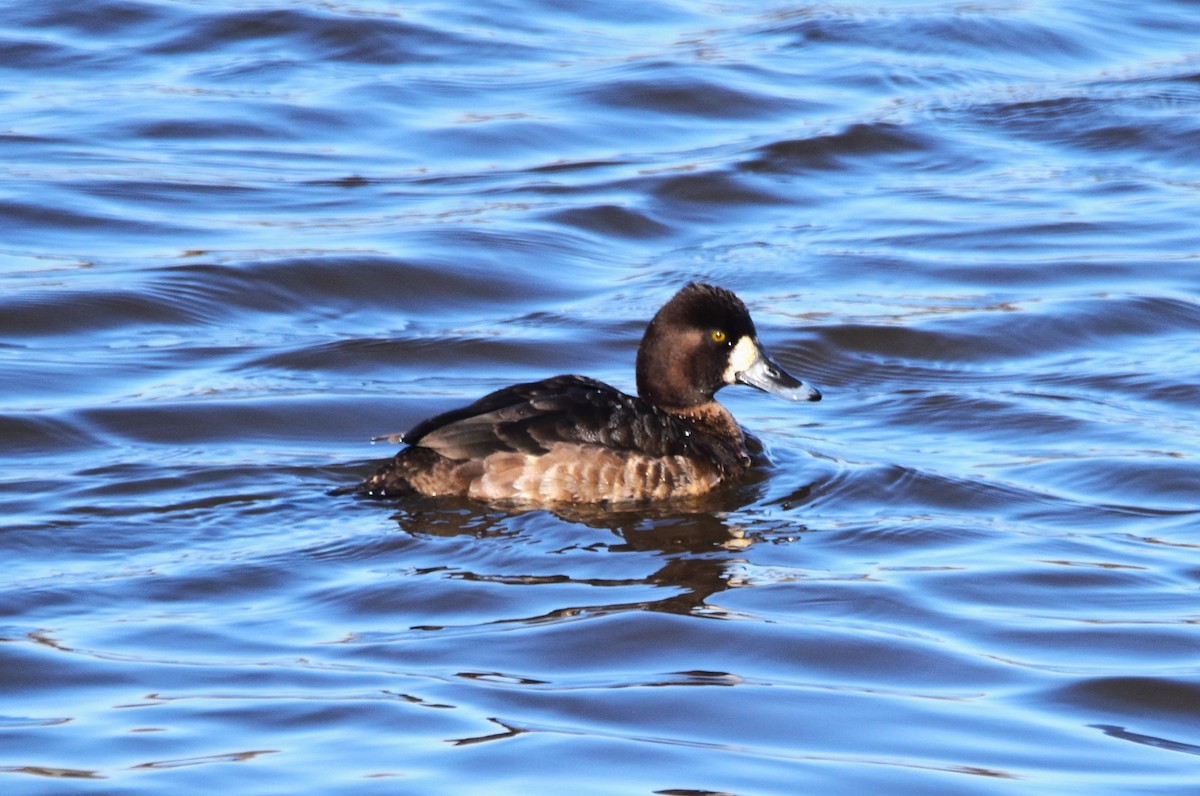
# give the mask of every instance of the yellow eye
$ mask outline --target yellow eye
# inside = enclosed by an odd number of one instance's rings
[[[720,343],[726,341],[726,333],[721,330],[716,330],[711,333],[711,337],[713,341]]]

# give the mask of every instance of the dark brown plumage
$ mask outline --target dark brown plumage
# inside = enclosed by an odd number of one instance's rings
[[[464,496],[492,501],[544,504],[646,501],[702,494],[745,471],[751,463],[742,431],[730,413],[714,399],[715,392],[728,384],[743,382],[794,400],[819,400],[821,394],[785,373],[759,346],[749,313],[733,292],[695,282],[684,287],[654,316],[638,349],[637,370],[638,398],[593,379],[572,374],[500,389],[467,406],[427,419],[402,436],[407,446],[363,483],[345,490],[373,497],[391,497],[411,494]]]

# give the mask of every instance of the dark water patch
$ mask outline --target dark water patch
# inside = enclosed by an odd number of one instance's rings
[[[959,9],[954,14],[935,9],[925,11],[913,9],[898,13],[890,10],[868,8],[844,10],[837,9],[803,8],[788,14],[781,14],[763,31],[795,39],[790,46],[801,48],[835,45],[839,47],[894,50],[902,52],[972,59],[982,52],[997,60],[1028,59],[1035,63],[1061,65],[1064,59],[1084,60],[1093,53],[1084,40],[1063,29],[1004,10],[991,8]]]
[[[562,339],[550,339],[547,331],[525,337],[515,330],[504,333],[485,328],[476,332],[463,328],[448,336],[442,328],[431,329],[416,325],[384,339],[353,339],[319,343],[309,346],[289,346],[287,350],[254,358],[244,363],[247,368],[265,368],[312,373],[363,374],[374,384],[386,383],[411,368],[424,366],[427,381],[442,373],[450,377],[474,371],[485,376],[504,371],[510,379],[532,380],[539,374],[553,375],[552,371],[575,368],[579,359],[572,349],[573,342],[586,336],[571,324],[562,324]]]
[[[1027,523],[1031,526],[1057,532],[1067,532],[1081,525],[1091,528],[1104,529],[1131,534],[1140,540],[1146,541],[1140,534],[1148,525],[1168,530],[1172,524],[1185,529],[1196,515],[1196,511],[1185,509],[1180,510],[1144,505],[1125,505],[1103,497],[1097,502],[1088,496],[1074,497],[1068,494],[1044,495],[1040,501],[1033,501],[1011,513],[1012,523]],[[1158,540],[1150,543],[1173,544]],[[1036,485],[1043,490],[1047,487]]]
[[[534,174],[558,174],[580,172],[589,172],[617,167],[622,167],[630,165],[626,160],[610,159],[585,161],[565,160],[529,168],[528,172]]]
[[[1158,551],[1143,545],[1102,544],[1051,534],[1029,534],[1024,538],[990,539],[990,544],[1006,546],[1022,554],[1022,563],[1000,569],[978,560],[963,568],[970,576],[955,576],[952,571],[917,576],[935,606],[945,599],[963,606],[992,601],[1011,614],[1010,619],[990,628],[963,623],[957,631],[979,637],[996,636],[990,643],[1004,646],[1021,638],[1022,656],[1038,661],[1054,658],[1039,644],[1056,632],[1064,634],[1063,644],[1093,645],[1092,650],[1073,660],[1083,670],[1122,670],[1126,666],[1137,666],[1156,655],[1179,664],[1185,661],[1191,613],[1187,597],[1189,579]],[[1104,661],[1104,652],[1115,643],[1130,644],[1131,661]],[[1046,600],[1055,593],[1065,598],[1058,602]]]
[[[889,244],[900,248],[966,252],[984,250],[991,252],[995,258],[1011,258],[1036,249],[1049,254],[1072,252],[1081,247],[1089,249],[1096,248],[1115,234],[1113,228],[1106,223],[1067,219],[1051,221],[1039,216],[1015,225],[996,225],[974,221],[954,229],[952,225],[942,225],[942,231],[934,234],[923,232],[888,235],[884,240]],[[1036,262],[1007,263],[998,268],[988,283],[994,285],[1003,284],[1007,278],[1013,281],[1036,278],[1058,281],[1074,281],[1070,272],[1078,271],[1080,266],[1067,263],[1062,265],[1070,271],[1062,276],[1054,273],[1060,267],[1059,263],[1042,259]],[[977,266],[966,269],[952,265],[948,269],[964,274],[968,270],[978,279],[981,270]]]
[[[126,579],[116,588],[135,590],[164,611],[185,610],[188,605],[223,604],[239,605],[248,599],[285,589],[296,582],[297,574],[285,568],[253,562],[223,560],[205,565],[201,563],[162,565],[161,570]],[[227,646],[219,636],[227,639],[231,629],[218,622],[204,625],[195,622],[189,634],[176,634],[173,644],[182,654],[190,647],[201,655],[206,651]],[[152,655],[155,647],[152,637],[160,629],[155,627],[162,620],[144,619],[127,631],[133,637],[120,645],[135,649],[140,643],[147,646],[145,652]],[[274,651],[277,642],[265,636],[259,648],[245,650],[250,655]],[[245,619],[241,621],[269,625],[269,620],[263,617],[258,620]]]
[[[1176,741],[1193,742],[1197,740],[1193,734],[1200,712],[1200,687],[1188,679],[1150,676],[1093,677],[1058,689],[1049,697],[1054,701],[1091,716],[1093,721],[1114,722],[1145,730],[1152,728],[1165,729],[1169,727],[1185,733],[1182,737],[1177,736]]]
[[[365,14],[346,16],[307,9],[274,9],[233,12],[225,10],[207,15],[192,15],[187,31],[173,35],[152,46],[149,51],[161,55],[174,55],[208,52],[239,53],[243,55],[267,54],[280,48],[308,59],[379,65],[430,61],[446,49],[466,46],[464,39],[448,32],[410,23],[389,14]],[[475,42],[485,49],[489,46],[486,42]]]
[[[768,144],[756,150],[754,158],[745,162],[742,167],[753,172],[791,172],[811,170],[826,170],[845,169],[864,160],[901,155],[915,159],[916,154],[938,148],[930,141],[926,140],[922,134],[898,124],[886,123],[865,124],[860,122],[838,132]]]
[[[818,331],[823,344],[831,351],[839,351],[844,358],[850,352],[857,352],[861,357],[901,358],[907,361],[947,361],[961,358],[964,353],[971,353],[977,340],[958,339],[944,331],[927,330],[897,326],[840,325],[836,327],[823,327]],[[860,372],[869,370],[859,367]]]
[[[78,513],[102,517],[120,510],[123,504],[130,512],[136,506],[149,515],[188,511],[199,517],[217,507],[237,504],[251,511],[264,513],[272,510],[269,500],[272,495],[286,496],[301,481],[312,476],[312,470],[293,452],[291,456],[279,452],[277,461],[269,459],[256,465],[241,463],[196,468],[187,461],[196,454],[181,450],[154,460],[133,460],[110,454],[99,460],[92,466],[73,473],[74,484],[81,497]]]
[[[26,694],[53,693],[54,689],[70,685],[85,691],[93,689],[120,688],[133,682],[134,678],[118,663],[104,662],[62,654],[74,652],[49,633],[35,630],[23,636],[12,636],[6,633],[3,642],[5,679]]]
[[[494,298],[506,295],[518,300],[523,294],[520,285],[513,285],[501,274],[447,272],[444,265],[359,255],[270,260],[232,265],[194,264],[149,270],[118,288],[96,286],[85,290],[37,290],[19,293],[1,301],[0,330],[11,335],[42,336],[138,326],[181,327],[245,320],[245,314],[266,315],[289,312],[309,314],[315,319],[334,319],[341,311],[361,312],[373,306],[398,312],[435,317],[452,313],[472,294]],[[106,281],[103,274],[96,274],[96,281]]]
[[[350,535],[320,540],[316,543],[299,551],[301,555],[336,565],[343,565],[357,562],[390,561],[394,558],[401,559],[409,552],[422,544],[415,535],[397,534]],[[417,574],[449,570],[445,565],[439,565],[426,569],[414,564],[406,569],[400,567],[400,561],[396,560],[395,575],[402,571]],[[459,515],[461,523],[473,528],[484,524],[477,514]],[[373,511],[378,507],[371,507]],[[464,529],[463,533],[470,533]]]
[[[43,236],[50,232],[76,238],[89,235],[159,235],[176,234],[185,227],[181,224],[123,217],[76,205],[73,199],[65,198],[63,202],[0,201],[0,229],[5,230],[5,236],[10,245],[26,244],[38,235]]]
[[[43,337],[78,333],[82,329],[98,330],[120,326],[145,324],[162,325],[185,325],[200,318],[184,308],[169,305],[132,291],[111,291],[91,290],[84,292],[55,290],[22,295],[3,300],[4,310],[0,326],[5,334],[26,337]]]
[[[345,433],[345,426],[332,432],[327,423],[313,424],[305,419],[313,417],[314,407],[306,401],[270,399],[221,400],[217,399],[94,407],[77,413],[81,422],[101,433],[123,440],[160,445],[200,445],[218,426],[233,439],[238,439],[243,444],[260,444],[275,440],[296,440]],[[345,405],[341,399],[330,399],[334,406]],[[337,412],[328,412],[331,420]],[[307,426],[308,432],[298,432]]]
[[[835,358],[852,351],[866,357],[903,360],[908,367],[925,362],[959,363],[967,369],[975,362],[995,363],[1000,358],[1029,359],[1070,351],[1086,351],[1094,346],[1110,344],[1121,338],[1152,338],[1164,335],[1188,334],[1200,328],[1200,308],[1193,301],[1165,296],[1125,296],[1117,295],[1073,300],[1043,300],[1020,306],[981,307],[981,311],[949,307],[931,320],[912,326],[889,325],[820,327],[819,334],[823,344]]]
[[[784,196],[755,186],[731,174],[718,171],[706,171],[698,173],[667,177],[661,180],[655,189],[655,196],[676,214],[712,213],[716,207],[730,207],[785,204],[788,200]]]
[[[1194,161],[1197,154],[1197,127],[1186,107],[1200,102],[1200,96],[1176,96],[1170,109],[1154,111],[1132,107],[1126,98],[1081,93],[1069,96],[1051,97],[999,104],[979,111],[991,122],[1001,126],[1017,137],[1066,146],[1091,154],[1101,153],[1111,158],[1114,153],[1131,154],[1142,160],[1163,160],[1182,163]]]
[[[138,124],[126,132],[127,136],[155,141],[219,139],[241,140],[254,140],[287,138],[283,129],[242,120],[234,121],[227,118],[216,118],[208,120],[194,118],[185,120],[161,120],[149,121]]]
[[[511,274],[490,272],[484,265],[474,270],[468,262],[456,262],[453,268],[445,262],[416,262],[398,258],[337,255],[311,259],[292,258],[274,261],[247,263],[235,273],[219,272],[215,285],[241,298],[252,308],[263,295],[282,294],[290,307],[310,306],[322,313],[373,305],[386,307],[395,314],[436,316],[455,313],[466,303],[486,297],[491,301],[516,300],[525,296],[520,284],[512,284]]]
[[[1117,456],[1095,453],[1085,459],[1071,457],[1064,461],[1048,461],[1009,471],[1031,481],[1053,485],[1067,492],[1114,504],[1150,509],[1200,511],[1200,474],[1189,456],[1171,452],[1170,440],[1164,440],[1164,450],[1135,452],[1125,456]]]
[[[948,510],[991,516],[1017,499],[1037,500],[1036,496],[1014,485],[974,478],[963,478],[887,465],[873,465],[844,471],[835,478],[818,486],[811,505],[824,513],[843,503],[853,504],[861,501],[865,509],[869,506],[873,515],[886,515],[905,507],[920,506],[932,511]]]
[[[443,272],[465,272],[473,287],[467,287],[490,296],[492,301],[503,299],[535,299],[534,308],[544,310],[549,303],[566,297],[577,298],[604,295],[610,289],[616,274],[622,272],[628,261],[596,249],[586,238],[562,229],[546,230],[540,225],[521,235],[502,225],[490,230],[487,225],[453,223],[440,230],[424,232],[415,236],[433,259],[432,263]],[[547,259],[571,264],[570,272],[559,279],[546,272],[543,266]],[[531,294],[531,284],[540,284],[535,296]],[[497,282],[493,289],[488,287],[490,279]]]
[[[1067,674],[1113,672],[1111,650],[1126,649],[1121,666],[1116,671],[1136,670],[1142,667],[1176,668],[1188,665],[1194,654],[1194,640],[1186,628],[1182,630],[1164,626],[1151,627],[1115,622],[1098,628],[1084,616],[1083,621],[1037,623],[1043,626],[1012,630],[1002,636],[1013,660],[1035,669],[1046,669]],[[1057,655],[1045,652],[1051,645],[1060,651]],[[1061,657],[1070,657],[1070,665],[1061,664]]]
[[[805,108],[807,104],[796,98],[761,94],[731,81],[727,84],[696,79],[670,62],[639,62],[634,76],[618,78],[610,74],[588,95],[599,105],[630,110],[642,114],[664,114],[675,125],[681,117],[745,121],[752,119],[767,119],[784,117]]]
[[[160,5],[119,0],[100,0],[90,6],[88,14],[82,15],[69,8],[52,5],[14,9],[13,22],[42,30],[57,29],[78,36],[118,36],[123,33],[140,45],[148,34],[152,35],[161,26],[187,16]]]
[[[68,71],[84,67],[95,68],[103,59],[94,54],[61,44],[45,42],[11,41],[0,40],[0,69],[19,71],[24,70],[36,70],[43,73],[55,69]]]
[[[537,575],[519,570],[509,574],[459,572],[431,573],[406,579],[414,588],[397,589],[385,576],[373,584],[360,584],[314,595],[313,599],[331,611],[344,613],[350,621],[363,625],[403,614],[414,624],[393,641],[417,641],[415,634],[434,634],[451,648],[457,639],[469,636],[489,636],[491,630],[500,631],[506,626],[538,626],[549,623],[577,621],[655,603],[654,587],[634,581],[627,583],[609,577],[600,582],[574,579],[561,575]],[[364,636],[356,633],[356,643],[379,643],[387,638],[376,633]],[[516,588],[512,586],[539,587],[535,590]]]
[[[574,137],[562,125],[523,113],[514,113],[510,115],[484,117],[478,119],[456,120],[452,125],[433,128],[424,135],[427,140],[425,147],[443,159],[458,160],[474,164],[481,172],[497,168],[504,162],[531,162],[540,166],[543,162],[540,152],[562,148],[564,139]]]
[[[1032,384],[1048,388],[1055,387],[1086,388],[1104,394],[1134,397],[1141,401],[1157,402],[1180,408],[1200,408],[1200,386],[1192,382],[1186,373],[1174,374],[1165,371],[1165,365],[1143,363],[1131,357],[1123,364],[1138,370],[1126,372],[1075,372],[1067,371],[1051,374],[1040,374],[1030,380]]]
[[[673,231],[671,227],[644,213],[630,208],[613,205],[599,205],[595,206],[568,209],[549,214],[546,219],[554,222],[573,226],[600,236],[614,236],[637,239],[651,239],[670,235]]]
[[[132,177],[118,180],[93,179],[78,185],[80,192],[94,198],[109,201],[119,200],[126,203],[142,203],[148,208],[158,211],[173,208],[182,211],[211,212],[213,199],[219,197],[223,202],[240,201],[250,203],[261,190],[251,185],[193,179],[181,179],[177,176],[173,179],[159,179],[151,180]]]
[[[84,450],[95,444],[95,439],[82,428],[60,415],[49,413],[0,413],[0,439],[4,440],[5,451],[9,455],[25,455],[38,452]]]
[[[1024,435],[1029,445],[1046,438],[1066,438],[1085,431],[1089,427],[1081,419],[1046,410],[1035,409],[1027,402],[1021,402],[990,395],[932,392],[915,392],[896,402],[896,414],[907,414],[911,419],[912,433],[928,435],[937,431],[958,433],[968,438],[982,439],[995,438],[1004,439],[1017,432]]]
[[[172,25],[182,24],[187,17],[163,6],[137,2],[102,2],[91,5],[87,14],[79,14],[72,9],[55,5],[14,9],[9,22],[15,26],[26,25],[42,34],[35,39],[0,44],[0,69],[35,69],[44,77],[77,79],[81,73],[93,75],[103,73],[119,77],[144,65],[140,59],[128,57],[150,36],[158,35]]]

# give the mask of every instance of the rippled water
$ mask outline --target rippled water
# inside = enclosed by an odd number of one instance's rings
[[[773,793],[1184,793],[1200,783],[1200,353],[1200,13],[1187,1],[810,4],[743,2],[98,2],[6,3],[0,26],[0,384],[0,557],[0,786],[6,792]],[[799,407],[735,388],[721,395],[773,461],[726,501],[640,512],[503,513],[474,503],[356,501],[328,496],[391,452],[366,442],[511,382],[576,371],[631,389],[633,355],[645,321],[683,282],[709,279],[740,292],[777,359],[824,390],[824,402]]]

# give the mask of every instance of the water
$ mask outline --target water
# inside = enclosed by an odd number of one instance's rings
[[[1200,433],[1200,231],[1200,15],[1191,1],[815,4],[717,2],[551,3],[54,2],[6,3],[0,24],[0,286],[0,585],[0,785],[6,793],[317,792],[456,793],[1194,793],[1200,779]],[[726,501],[637,512],[507,513],[468,503],[377,503],[327,496],[392,452],[366,441],[515,381],[577,371],[631,389],[633,355],[645,321],[683,282],[713,280],[742,294],[776,358],[826,392],[823,403],[794,406],[745,389],[721,394],[773,461]]]

